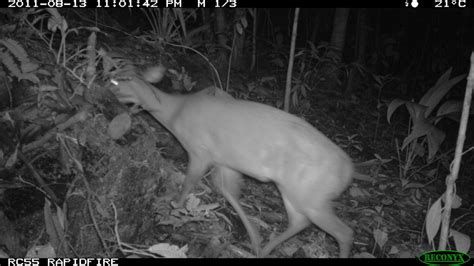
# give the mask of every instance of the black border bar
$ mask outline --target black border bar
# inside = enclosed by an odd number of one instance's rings
[[[273,265],[281,262],[281,259],[122,259],[86,258],[56,258],[52,259],[24,258],[17,259],[0,259],[0,266],[122,266],[151,265],[149,266],[165,265],[169,266],[176,265],[185,265],[189,264],[193,265],[214,266],[222,266],[224,262],[226,266],[241,266],[250,263],[268,263]],[[305,265],[318,266],[341,264],[346,265],[354,265],[361,262],[365,265],[387,265],[387,266],[404,264],[415,265],[425,265],[418,260],[414,259],[290,259],[292,265],[305,266]]]
[[[381,0],[376,2],[372,0],[0,0],[1,7],[15,8],[28,7],[47,7],[64,8],[69,7],[80,8],[84,7],[93,8],[126,8],[157,7],[161,8],[172,7],[176,7],[195,8],[199,7],[212,8],[220,7],[227,8],[233,8],[237,7],[244,8],[329,8],[343,7],[352,8],[364,8],[368,7],[379,8],[401,8],[409,10],[414,10],[424,8],[444,9],[467,8],[474,6],[473,0],[458,0],[454,1],[450,0]]]

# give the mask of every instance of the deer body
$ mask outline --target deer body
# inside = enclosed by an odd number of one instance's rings
[[[302,119],[273,107],[255,102],[234,99],[230,97],[215,96],[201,92],[185,95],[170,95],[137,78],[131,80],[120,82],[112,89],[119,100],[140,105],[169,130],[180,142],[188,154],[189,162],[185,181],[177,205],[181,207],[194,186],[211,166],[215,167],[214,180],[225,197],[236,210],[248,231],[253,247],[259,256],[266,256],[278,245],[313,223],[337,239],[340,250],[340,257],[348,257],[351,248],[353,231],[333,213],[332,200],[338,197],[348,186],[352,180],[353,166],[351,159],[345,152],[315,128]],[[263,182],[273,181],[281,193],[289,220],[288,229],[279,236],[272,240],[261,251],[259,235],[249,221],[238,201],[239,185],[243,174]]]

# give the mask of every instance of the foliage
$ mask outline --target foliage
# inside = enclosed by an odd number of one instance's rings
[[[442,217],[445,210],[444,206],[446,193],[444,193],[432,204],[428,211],[426,215],[426,219],[425,223],[426,227],[426,232],[429,243],[436,250],[435,243],[435,239],[440,230]],[[470,249],[470,245],[471,241],[469,236],[451,228],[450,229],[450,237],[453,237],[454,243],[457,250],[463,252],[467,253]],[[462,199],[458,195],[454,195],[452,207],[454,210],[460,207],[462,203]]]
[[[188,31],[186,23],[192,17],[195,21],[197,17],[197,9],[183,8],[165,8],[161,9],[155,8],[151,9],[145,8],[140,9],[145,15],[152,29],[149,33],[151,36],[161,42],[170,43],[176,43],[189,46],[193,46],[193,42],[192,40],[202,32],[209,30],[209,25],[204,25]]]
[[[39,70],[39,65],[33,62],[29,57],[23,46],[15,40],[11,39],[0,39],[0,58],[0,62],[8,69],[11,74],[19,80],[28,80],[36,84],[39,84],[39,79],[37,75],[36,75]]]
[[[405,164],[401,165],[402,177],[406,177],[408,172],[413,166],[415,159],[425,157],[429,163],[433,160],[445,138],[445,133],[436,126],[442,118],[449,118],[457,122],[461,111],[462,102],[458,101],[446,101],[440,105],[441,101],[451,88],[463,79],[467,75],[460,75],[450,79],[452,68],[450,68],[438,79],[435,85],[428,90],[418,103],[413,102],[400,99],[395,99],[388,105],[387,114],[387,119],[389,122],[393,114],[400,106],[405,105],[410,115],[409,128],[408,126],[409,134],[404,140],[399,150],[405,150]],[[426,149],[429,151],[426,157]],[[436,114],[433,113],[438,108]]]

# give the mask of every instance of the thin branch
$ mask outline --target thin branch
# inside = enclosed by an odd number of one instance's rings
[[[442,219],[442,225],[438,250],[445,250],[450,226],[450,217],[453,198],[455,194],[454,190],[455,182],[458,176],[466,133],[467,126],[472,95],[472,91],[474,86],[474,52],[472,52],[470,60],[471,64],[469,74],[467,78],[467,83],[463,106],[456,147],[454,160],[452,166],[451,173],[447,176],[446,181],[447,188],[445,194],[445,206]]]

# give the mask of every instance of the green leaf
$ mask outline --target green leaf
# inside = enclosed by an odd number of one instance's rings
[[[187,33],[185,19],[182,10],[179,8],[173,8],[173,13],[174,11],[175,16],[177,16],[183,33],[183,36],[186,40],[187,36]]]
[[[160,243],[152,246],[148,248],[148,251],[152,253],[157,254],[166,258],[187,258],[186,253],[188,250],[187,245],[181,248],[175,245],[171,245],[167,243]]]
[[[450,79],[449,78],[452,68],[450,68],[441,76],[433,87],[420,99],[419,103],[428,107],[424,116],[428,117],[431,113],[434,110],[441,100],[453,86],[466,77],[466,75],[460,75]]]
[[[239,23],[237,23],[235,24],[237,32],[242,35],[243,33],[243,29],[241,24]]]
[[[122,137],[131,127],[131,120],[130,116],[126,113],[122,113],[122,114],[116,116],[111,122],[108,127],[108,134],[112,139],[116,140]]]
[[[248,23],[245,17],[243,17],[242,16],[241,21],[243,28],[247,28],[248,27]]]
[[[0,40],[0,43],[4,45],[15,57],[19,62],[20,60],[21,65],[26,64],[30,62],[27,52],[24,49],[16,40],[10,39],[6,39],[4,40]]]
[[[403,149],[408,145],[420,137],[426,136],[428,144],[428,159],[431,160],[437,152],[439,148],[445,137],[445,133],[436,127],[425,118],[421,116],[421,112],[418,112],[413,121],[413,127],[411,133],[405,138],[403,143],[402,148]]]
[[[426,112],[427,107],[413,102],[406,102],[406,106],[408,111],[409,111],[410,117],[411,118],[414,125],[417,123],[423,123],[427,122],[428,123],[424,115]]]
[[[25,62],[21,64],[21,68],[23,73],[27,73],[32,72],[38,69],[39,65],[35,63],[31,62],[28,59],[28,62]]]
[[[250,15],[254,20],[255,18],[255,17],[257,10],[256,8],[247,8],[247,10]]]
[[[387,111],[387,120],[390,124],[390,120],[392,115],[397,108],[406,103],[407,103],[407,101],[400,99],[394,99],[389,105]]]
[[[455,113],[459,113],[459,115],[462,111],[462,108],[463,104],[461,101],[457,101],[451,100],[452,101],[447,101],[440,106],[437,112],[437,116],[443,116],[449,114]]]
[[[23,73],[17,78],[20,80],[28,80],[36,84],[39,84],[40,82],[39,78],[34,74],[32,73],[24,73],[23,75]]]
[[[373,236],[376,242],[380,248],[383,248],[385,245],[388,239],[388,235],[386,232],[379,229],[375,229],[373,232]]]
[[[427,214],[426,219],[426,231],[428,240],[430,244],[433,244],[434,240],[435,237],[439,229],[441,222],[441,215],[442,211],[441,204],[441,198],[445,196],[443,195],[431,206]]]
[[[439,149],[439,148],[442,142],[444,141],[445,137],[445,133],[434,126],[432,126],[427,137],[428,141],[428,152],[429,152],[428,156],[428,160],[432,160]]]
[[[470,250],[471,239],[470,238],[468,235],[464,234],[453,229],[450,230],[450,235],[453,236],[454,242],[455,242],[456,250],[461,252],[468,253]]]
[[[441,120],[444,118],[448,118],[454,121],[459,122],[461,116],[463,103],[460,101],[456,101],[452,100],[454,101],[448,101],[444,103],[439,107],[435,118],[433,123],[436,124]],[[472,107],[471,110],[470,114],[474,114],[474,110]]]
[[[20,78],[21,76],[21,72],[14,60],[12,56],[8,53],[4,53],[0,52],[0,59],[1,61],[5,66],[15,77]]]
[[[437,81],[435,84],[435,87],[439,87],[442,83],[444,83],[449,80],[450,75],[451,77],[452,69],[454,68],[450,67]]]

